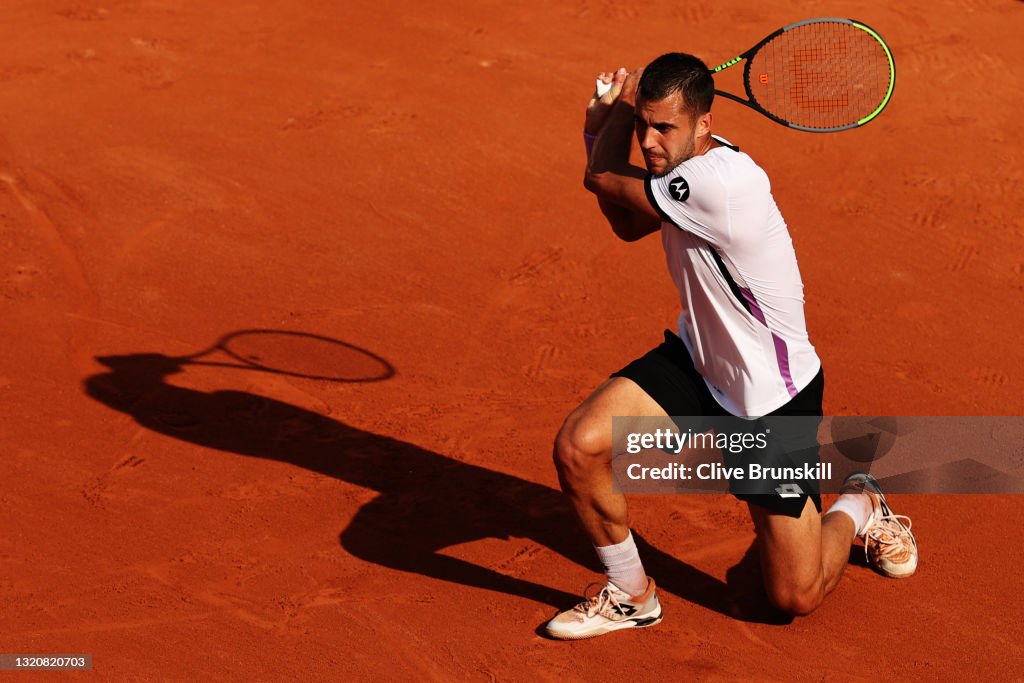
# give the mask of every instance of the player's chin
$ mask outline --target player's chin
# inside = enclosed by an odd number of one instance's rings
[[[645,158],[647,169],[653,177],[661,177],[667,174],[671,169],[671,168],[665,159],[661,158],[652,159],[650,158]]]

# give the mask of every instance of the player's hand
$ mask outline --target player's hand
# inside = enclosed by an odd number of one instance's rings
[[[620,91],[619,99],[629,104],[635,104],[637,88],[644,69],[642,67],[629,73],[625,78]]]
[[[611,110],[619,96],[629,74],[625,68],[621,68],[614,72],[601,72],[596,79],[612,87],[604,94],[599,96],[596,89],[587,106],[585,120],[584,131],[595,136],[602,128]]]

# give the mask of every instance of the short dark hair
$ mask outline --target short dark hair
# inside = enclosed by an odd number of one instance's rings
[[[692,55],[681,53],[667,53],[657,58],[645,68],[638,84],[638,99],[649,101],[662,100],[676,92],[680,92],[685,106],[694,118],[710,111],[714,96],[714,82],[711,73],[703,61]]]

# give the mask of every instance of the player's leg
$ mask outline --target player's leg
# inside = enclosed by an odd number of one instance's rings
[[[747,502],[757,535],[764,583],[768,597],[779,609],[794,615],[808,614],[819,606],[825,597],[837,584],[848,561],[850,547],[854,538],[854,521],[847,515],[828,515],[822,520],[819,484],[816,480],[752,481],[730,482],[734,495]],[[779,469],[791,468],[798,471],[806,467],[814,468],[820,463],[817,433],[822,414],[824,375],[820,373],[795,397],[783,407],[754,424],[767,435],[767,446],[748,450],[743,456],[748,462]]]
[[[854,521],[846,514],[828,514],[822,520],[819,511],[810,497],[806,497],[800,516],[794,517],[778,513],[756,504],[748,503],[758,539],[764,585],[769,598],[779,609],[794,615],[805,615],[817,608],[827,594],[835,588],[848,562],[851,544],[855,537]]]
[[[748,502],[758,539],[765,587],[771,601],[779,608],[794,615],[804,615],[813,611],[836,586],[848,562],[850,548],[857,535],[863,538],[869,563],[883,575],[893,578],[905,578],[914,574],[918,564],[918,550],[908,517],[894,514],[877,482],[869,474],[855,473],[846,478],[839,499],[821,519],[817,499],[807,498],[799,518]]]
[[[590,540],[599,548],[622,543],[629,535],[625,496],[614,492],[612,469],[612,417],[660,417],[666,420],[665,428],[673,426],[668,416],[693,416],[706,414],[707,406],[700,400],[708,393],[705,383],[695,369],[685,346],[678,336],[666,330],[664,342],[616,373],[570,414],[561,427],[555,441],[554,458],[562,488],[571,501]]]
[[[586,595],[584,601],[554,617],[546,626],[546,633],[555,638],[572,640],[592,637],[617,630],[655,625],[662,620],[662,609],[655,593],[654,582],[647,577],[629,527],[626,498],[613,487],[612,461],[613,457],[612,418],[616,416],[665,416],[663,409],[633,380],[622,377],[612,377],[603,384],[566,419],[555,440],[554,459],[562,487],[605,568],[608,583],[595,595]]]
[[[662,612],[653,581],[646,576],[630,531],[625,496],[614,491],[612,467],[612,418],[616,416],[648,416],[665,418],[669,415],[699,415],[699,406],[693,399],[698,381],[703,386],[681,341],[670,333],[666,333],[666,341],[641,358],[629,364],[601,386],[566,419],[555,440],[554,459],[561,484],[606,570],[608,582],[598,593],[552,619],[545,630],[553,637],[567,639],[587,638],[620,629],[654,625],[662,619]]]
[[[554,448],[554,460],[562,488],[570,500],[589,539],[598,548],[622,543],[629,534],[627,507],[625,496],[614,491],[612,468],[612,418],[616,416],[666,416],[665,412],[657,402],[632,380],[621,377],[611,377],[566,418],[556,438]]]

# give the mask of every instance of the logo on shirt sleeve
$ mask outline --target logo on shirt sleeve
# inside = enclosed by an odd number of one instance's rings
[[[676,201],[683,202],[688,198],[690,191],[687,181],[682,178],[677,178],[670,181],[668,188],[671,195]]]

